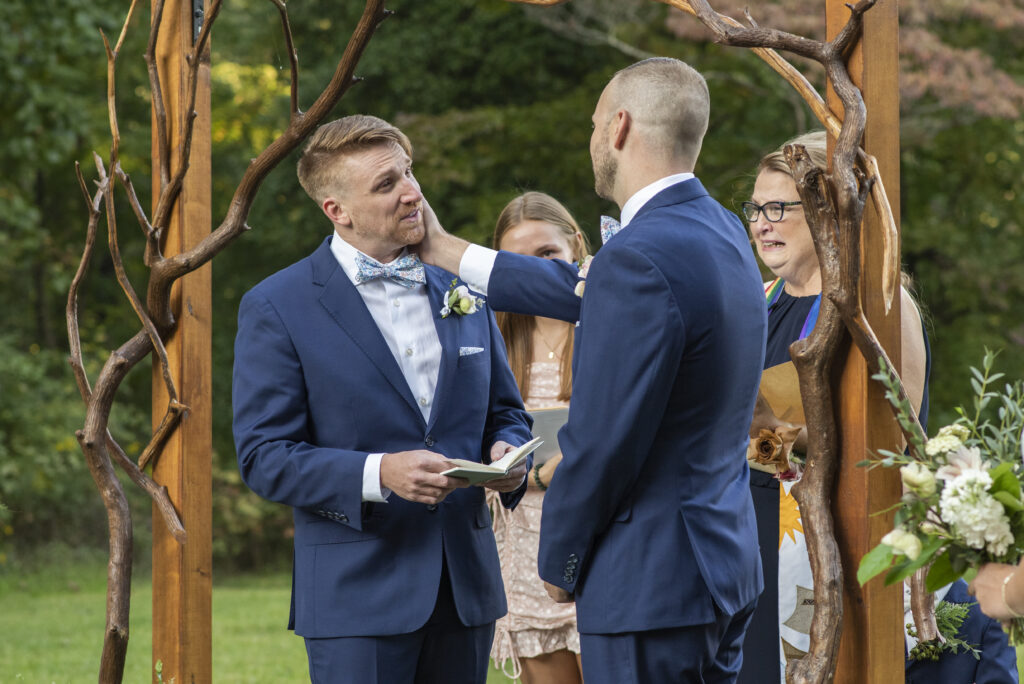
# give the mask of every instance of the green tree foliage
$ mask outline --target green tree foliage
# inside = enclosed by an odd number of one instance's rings
[[[356,72],[362,78],[339,103],[335,116],[364,111],[390,119],[408,132],[414,144],[417,178],[447,228],[487,244],[499,209],[521,190],[543,190],[562,200],[595,239],[598,215],[617,211],[595,195],[588,151],[593,105],[610,74],[645,54],[679,56],[707,74],[713,104],[712,121],[697,173],[713,194],[732,207],[749,194],[754,164],[763,153],[814,123],[807,109],[778,76],[748,51],[717,46],[689,32],[695,22],[658,3],[635,0],[575,0],[557,8],[527,8],[499,0],[392,0],[397,14],[380,26]],[[103,539],[103,512],[72,434],[82,421],[82,405],[64,362],[63,303],[84,239],[85,214],[71,164],[78,159],[90,174],[92,149],[106,155],[105,58],[97,27],[116,37],[126,6],[114,0],[43,0],[0,6],[0,84],[0,163],[0,303],[5,316],[0,343],[0,496],[0,521],[19,538]],[[941,422],[969,389],[954,385],[984,345],[1007,348],[1000,360],[1010,376],[1024,375],[1024,306],[1020,223],[1022,124],[1000,109],[1014,98],[1024,76],[1018,14],[991,12],[994,1],[976,2],[963,17],[955,16],[952,2],[905,2],[907,29],[927,30],[936,42],[917,39],[905,58],[908,75],[927,73],[927,54],[947,64],[956,50],[978,50],[965,73],[978,85],[987,63],[1000,67],[984,87],[954,101],[939,75],[904,83],[903,218],[904,256],[930,312],[936,364],[932,387],[933,411]],[[261,278],[310,253],[331,227],[296,182],[293,157],[267,178],[250,217],[252,230],[214,260],[214,542],[218,565],[261,566],[288,558],[290,516],[286,508],[259,500],[239,481],[230,429],[230,379],[238,299]],[[234,0],[225,6],[213,36],[213,222],[219,222],[248,160],[284,128],[289,116],[289,64],[277,12],[266,0]],[[305,109],[330,77],[363,3],[305,0],[289,4],[301,72],[300,107]],[[148,85],[143,61],[149,5],[144,3],[119,62],[118,104],[123,134],[122,157],[145,206],[150,206]],[[137,326],[100,249],[82,297],[81,321],[91,370]],[[145,368],[130,375],[115,413],[115,435],[128,447],[145,441],[149,417],[149,377]],[[754,8],[766,25],[822,21],[801,8],[813,0],[781,0]],[[143,290],[142,241],[130,213],[120,202],[123,248],[135,285]],[[567,30],[573,10],[589,31]],[[785,9],[777,15],[761,14],[777,4]],[[67,515],[72,504],[88,514]],[[976,105],[987,92],[989,109]]]

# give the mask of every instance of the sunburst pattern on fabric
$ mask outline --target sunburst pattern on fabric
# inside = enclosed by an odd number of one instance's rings
[[[799,509],[796,499],[788,492],[786,487],[780,485],[779,490],[780,495],[779,508],[779,547],[781,548],[783,540],[788,534],[794,543],[796,542],[795,532],[803,534],[803,530],[801,522]]]

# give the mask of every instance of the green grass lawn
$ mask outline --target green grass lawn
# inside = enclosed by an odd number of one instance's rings
[[[105,563],[95,556],[86,560],[74,557],[53,559],[41,570],[29,573],[0,570],[0,684],[75,684],[96,679],[105,619]],[[215,577],[213,597],[213,673],[216,684],[280,684],[308,682],[305,652],[302,639],[287,631],[290,577],[284,572],[259,576]],[[151,591],[149,570],[136,574],[132,602],[129,647],[124,682],[132,684],[151,682]],[[512,682],[492,668],[486,684],[505,684]]]
[[[93,560],[87,562],[55,563],[41,572],[0,575],[0,683],[69,684],[96,680],[105,619],[105,566]],[[305,650],[302,639],[287,631],[290,579],[287,574],[215,579],[213,597],[213,673],[216,684],[276,684],[308,681]],[[148,570],[141,577],[137,575],[133,587],[129,644],[124,683],[143,683],[151,680],[151,588]],[[487,684],[502,684],[511,681],[492,670]]]

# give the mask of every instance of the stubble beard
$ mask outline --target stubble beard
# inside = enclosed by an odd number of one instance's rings
[[[595,181],[595,191],[598,196],[609,201],[614,201],[613,193],[617,172],[617,163],[606,150],[602,150],[599,155],[595,155],[593,162]]]

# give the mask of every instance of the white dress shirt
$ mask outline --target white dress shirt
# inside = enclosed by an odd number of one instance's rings
[[[497,254],[495,250],[470,243],[459,263],[459,276],[472,289],[486,296],[490,278]],[[685,172],[664,177],[644,187],[632,195],[622,207],[620,224],[623,229],[627,227],[642,207],[656,195],[667,188],[695,177],[693,173]]]
[[[355,261],[358,250],[335,233],[330,244],[330,249],[344,272],[356,287],[395,359],[417,403],[425,421],[429,420],[439,373],[442,351],[435,327],[426,285],[422,284],[407,288],[387,278],[382,278],[362,283],[356,283],[357,267]],[[383,453],[369,454],[364,464],[363,479],[363,501],[385,502],[391,491],[381,486],[380,463]]]

